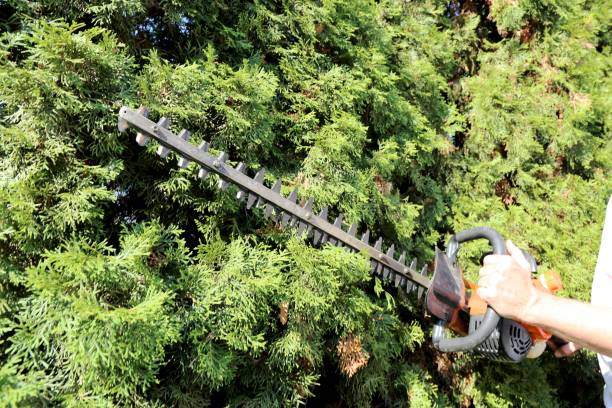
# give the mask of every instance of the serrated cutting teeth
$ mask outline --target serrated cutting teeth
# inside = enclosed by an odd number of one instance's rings
[[[317,229],[315,229],[313,233],[313,243],[316,245],[320,244],[324,244],[327,240],[327,234]],[[328,208],[329,207],[325,206],[320,211],[318,215],[319,218],[323,220],[327,221],[328,215]]]
[[[253,192],[252,192],[248,194],[247,205],[247,209],[251,209],[255,203],[259,198],[258,195]],[[253,180],[257,183],[263,186],[263,182],[265,174],[265,169],[261,168],[256,174]]]
[[[363,234],[361,238],[361,241],[367,245],[369,245],[370,233],[369,229],[366,229],[366,230]]]
[[[282,184],[280,179],[277,179],[271,188],[272,191],[277,194],[280,194]],[[264,212],[265,217],[270,218],[272,215],[274,208],[274,207],[271,203],[267,203]]]
[[[418,292],[417,296],[419,299],[423,296],[424,292],[424,287],[420,286],[418,286]],[[427,269],[427,265],[424,265],[420,272],[420,273],[422,276],[426,276]],[[415,286],[417,285],[412,285]]]
[[[393,258],[394,256],[395,249],[393,243],[389,248],[386,254],[387,257]]]
[[[413,285],[411,282],[407,282],[406,287],[407,292],[411,292],[417,289],[417,285]],[[416,271],[417,265],[417,259],[415,258],[413,258],[410,264],[410,266],[409,268],[414,271]]]
[[[198,177],[203,180],[207,178],[209,174],[209,171],[202,167],[200,167],[198,173]],[[205,141],[202,141],[198,147],[199,150],[206,153],[209,151],[209,143]]]
[[[394,283],[396,287],[399,287],[402,280],[402,279],[401,275],[397,274],[396,273]]]
[[[327,220],[328,216],[328,212],[329,210],[327,206],[326,206],[322,208],[318,215],[321,218],[325,220]]]
[[[223,152],[220,152],[220,153],[216,160],[215,160],[213,164],[216,168],[221,169],[223,164],[227,161],[228,157],[227,153]],[[222,190],[226,190],[229,185],[229,182],[224,179],[224,176],[219,175],[218,188]]]
[[[289,226],[293,221],[293,217],[289,214],[287,213],[283,213],[281,217],[281,224],[285,227]]]
[[[292,224],[294,220],[294,217],[290,214],[286,212],[284,212],[281,218],[281,222],[284,227],[288,226]],[[288,201],[295,204],[297,200],[298,194],[298,189],[296,188],[295,187],[287,198]]]
[[[170,151],[169,149],[161,145],[160,145],[157,150],[157,154],[161,157],[159,158],[166,158]]]
[[[343,218],[343,214],[339,214],[336,218],[333,224],[333,226],[337,228],[342,229]],[[329,237],[329,242],[333,245],[339,246],[340,247],[342,246],[342,242],[332,237]]]
[[[145,146],[149,139],[149,137],[140,132],[138,132],[136,138],[136,142],[141,146]],[[137,113],[144,117],[144,118],[148,118],[149,112],[148,108],[142,106],[138,108]]]
[[[246,207],[247,209],[251,209],[255,203],[258,197],[254,193],[250,193],[247,200],[247,203]]]
[[[343,214],[340,214],[335,220],[333,225],[338,228],[341,228],[342,226],[343,218]]]
[[[190,136],[190,132],[186,129],[182,129],[178,136],[182,139],[187,142],[189,140]],[[186,159],[182,157],[178,159],[178,167],[182,168],[186,168],[189,164],[190,162]]]
[[[306,222],[302,221],[300,221],[298,226],[297,235],[302,235],[305,231],[307,235],[310,232],[311,228],[310,224]],[[303,208],[306,212],[306,218],[309,219],[312,217],[312,209],[314,201],[314,199],[310,197],[304,205]]]
[[[246,165],[242,162],[241,162],[236,166],[236,170],[242,173],[245,173],[246,171]],[[242,200],[246,197],[246,192],[243,190],[239,189],[239,190],[236,195],[236,198],[241,201]]]
[[[262,168],[257,174],[256,173],[255,179],[258,183],[263,185],[264,178],[265,174],[265,169]],[[261,198],[263,197],[258,197],[256,204],[256,207],[260,208],[261,207],[265,205],[265,201]]]
[[[312,214],[312,209],[314,201],[314,199],[313,198],[309,198],[303,207],[311,217]]]
[[[378,251],[381,251],[382,247],[383,240],[384,239],[380,238],[375,242],[374,248]]]
[[[287,199],[291,202],[295,203],[297,199],[298,195],[298,189],[296,188],[294,188],[290,194]]]
[[[282,183],[280,179],[277,179],[273,185],[271,189],[274,192],[278,194],[280,193],[282,185]]]
[[[169,118],[163,117],[159,119],[154,128],[154,132],[158,132],[160,128],[168,129],[170,122]],[[139,133],[137,136],[136,140],[139,145],[143,146],[147,144],[149,140],[149,137]],[[164,152],[165,147],[160,145],[157,151],[159,155],[160,151]],[[166,154],[167,156],[167,151]],[[161,156],[164,157],[166,156]]]
[[[213,166],[217,169],[221,169],[223,164],[227,161],[228,157],[227,153],[223,152],[220,152],[217,158],[213,163]]]
[[[358,225],[352,222],[345,231],[342,213],[332,223],[329,219],[328,207],[322,207],[318,215],[313,214],[313,200],[309,199],[301,206],[297,203],[298,193],[296,188],[285,198],[281,193],[281,180],[276,180],[270,189],[264,185],[265,169],[260,169],[253,178],[249,177],[244,163],[239,163],[235,168],[226,164],[228,157],[223,151],[217,158],[208,153],[210,145],[204,141],[196,148],[188,142],[190,132],[184,129],[177,136],[168,129],[169,123],[168,118],[162,118],[156,123],[148,119],[148,110],[141,106],[137,111],[123,106],[119,112],[118,129],[124,131],[131,126],[137,130],[137,143],[144,146],[150,137],[156,140],[162,145],[157,149],[158,156],[167,157],[171,150],[179,156],[179,167],[186,168],[191,160],[199,166],[198,177],[204,179],[214,172],[219,178],[218,185],[220,189],[225,189],[231,184],[237,187],[237,199],[244,200],[247,208],[264,207],[263,214],[267,217],[273,217],[284,226],[295,226],[298,234],[309,235],[312,231],[312,240],[316,246],[328,242],[351,251],[363,251],[371,260],[372,272],[386,281],[409,291],[418,291],[418,295],[422,297],[423,289],[429,287],[431,283],[426,276],[427,265],[420,272],[416,272],[416,260],[409,267],[405,265],[405,253],[395,260],[395,248],[392,244],[386,251],[382,253],[383,241],[380,237],[372,247],[370,243],[370,231],[366,230],[363,234],[358,235]]]
[[[160,146],[158,146],[157,153],[161,158],[166,158],[170,151],[168,148],[160,144]],[[157,126],[167,129],[169,128],[170,121],[167,118],[163,117],[157,122]]]
[[[357,224],[353,223],[352,223],[348,231],[347,231],[349,235],[354,236],[356,235],[357,231]]]

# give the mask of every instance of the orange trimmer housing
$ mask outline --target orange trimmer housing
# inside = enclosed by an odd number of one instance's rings
[[[466,290],[466,302],[453,314],[453,318],[449,323],[449,328],[461,334],[465,334],[466,330],[466,321],[460,319],[460,312],[464,312],[472,316],[482,316],[486,311],[488,305],[477,293],[478,285],[464,278],[463,280]],[[540,274],[532,279],[532,282],[536,288],[553,294],[562,289],[562,284],[559,274],[551,270]],[[552,337],[552,333],[546,331],[539,327],[519,322],[528,331],[533,342],[540,341],[547,341]]]

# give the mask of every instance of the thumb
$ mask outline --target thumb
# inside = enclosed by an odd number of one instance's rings
[[[531,267],[529,263],[525,257],[521,249],[516,246],[511,240],[506,241],[506,246],[509,254],[517,264],[528,271],[530,271]]]
[[[483,300],[488,303],[491,299],[495,298],[496,294],[496,290],[493,288],[483,287],[479,287],[477,290],[477,295]]]

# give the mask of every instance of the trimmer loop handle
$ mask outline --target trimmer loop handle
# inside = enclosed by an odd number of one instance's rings
[[[449,352],[470,351],[486,340],[493,332],[499,323],[500,317],[489,305],[483,319],[479,326],[471,333],[464,337],[446,338],[444,334],[445,326],[446,322],[440,321],[434,325],[433,334],[433,343],[440,351]],[[450,240],[447,247],[447,254],[452,264],[456,264],[457,254],[461,243],[483,238],[489,241],[495,254],[505,255],[507,253],[503,237],[494,229],[486,227],[476,227],[456,233]]]

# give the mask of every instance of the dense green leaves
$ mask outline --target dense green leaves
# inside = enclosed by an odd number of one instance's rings
[[[233,161],[268,169],[268,178],[282,178],[285,192],[299,186],[301,201],[313,196],[317,209],[324,205],[425,262],[452,231],[479,225],[491,225],[534,254],[543,269],[556,269],[564,277],[564,295],[588,301],[605,202],[612,192],[610,1],[343,1],[157,1],[63,2],[47,0],[1,3],[0,82],[0,406],[276,406],[342,404],[349,406],[591,406],[599,404],[600,381],[591,354],[560,362],[549,357],[512,367],[461,355],[440,355],[428,343],[430,323],[422,318],[421,307],[370,278],[367,258],[329,246],[314,248],[254,212],[246,214],[230,191],[216,191],[216,178],[197,179],[193,166],[176,170],[174,155],[158,160],[151,145],[143,149],[116,129],[116,112],[121,105],[150,107],[152,117],[169,116],[172,130],[190,129],[193,143],[210,140],[214,152],[225,150]],[[472,276],[485,246],[476,244],[464,248],[462,262]]]

